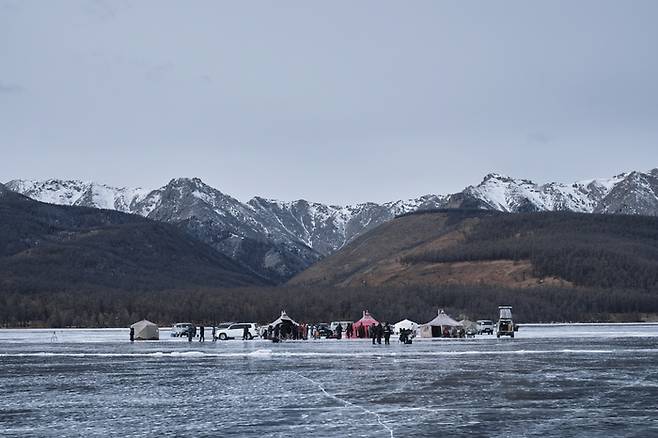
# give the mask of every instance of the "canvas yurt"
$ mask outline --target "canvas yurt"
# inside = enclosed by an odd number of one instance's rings
[[[394,334],[398,335],[399,334],[401,329],[409,330],[413,333],[415,334],[418,328],[418,324],[417,323],[407,319],[403,319],[405,320],[400,321],[394,325]]]
[[[370,337],[370,330],[372,326],[380,323],[373,318],[367,310],[363,310],[363,317],[352,325],[353,331],[355,337],[367,338]]]
[[[134,340],[159,340],[159,329],[157,325],[147,320],[142,320],[131,325],[131,329],[134,329]]]
[[[299,324],[287,315],[287,313],[282,309],[280,317],[273,321],[270,325],[274,330],[278,325],[280,336],[283,338],[292,337],[293,332]]]
[[[477,331],[477,324],[474,322],[467,319],[459,320],[459,324],[463,327],[466,332],[473,332]]]
[[[439,309],[437,317],[427,323],[420,326],[420,337],[425,338],[442,337],[445,330],[450,330],[455,327],[459,327],[461,324],[449,316],[441,309]]]

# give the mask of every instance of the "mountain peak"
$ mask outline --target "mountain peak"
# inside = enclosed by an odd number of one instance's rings
[[[493,172],[486,175],[481,183],[482,184],[483,184],[489,181],[495,180],[505,182],[510,182],[514,181],[514,179],[506,175],[495,172]]]

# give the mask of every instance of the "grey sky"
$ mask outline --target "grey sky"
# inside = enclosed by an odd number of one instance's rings
[[[0,0],[0,182],[15,178],[81,178],[117,185],[156,187],[177,176],[198,176],[212,185],[243,200],[258,195],[290,200],[299,198],[327,202],[384,201],[430,193],[449,193],[478,182],[491,170],[544,182],[612,175],[622,170],[658,168],[658,1],[391,1],[271,2],[73,0],[69,1]]]

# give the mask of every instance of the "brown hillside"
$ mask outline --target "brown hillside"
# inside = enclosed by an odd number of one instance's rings
[[[535,274],[530,260],[479,260],[433,263],[429,262],[403,263],[406,258],[458,248],[481,222],[489,217],[489,212],[473,213],[441,211],[403,216],[382,225],[357,239],[338,252],[301,273],[288,282],[292,285],[316,285],[346,287],[369,286],[397,286],[447,284],[482,284],[524,288],[546,285],[572,286],[570,282],[554,277],[538,278]]]

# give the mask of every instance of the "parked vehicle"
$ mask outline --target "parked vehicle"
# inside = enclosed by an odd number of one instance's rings
[[[514,334],[517,329],[513,321],[512,316],[512,306],[499,306],[499,318],[498,322],[496,326],[497,338],[500,338],[500,336],[509,336],[514,339]]]
[[[243,339],[244,329],[246,326],[248,330],[248,339],[252,339],[258,336],[258,328],[256,323],[235,323],[225,328],[217,330],[217,335],[218,339],[222,340],[233,339]]]
[[[341,325],[343,332],[344,333],[348,325],[353,323],[350,321],[332,321],[329,327],[334,333],[339,324]]]
[[[477,334],[481,335],[487,333],[485,334],[493,335],[494,331],[494,321],[490,320],[478,320],[477,323]]]
[[[190,330],[192,331],[193,336],[196,336],[196,328],[193,324],[189,323],[177,323],[173,325],[170,336],[173,337],[187,337]]]
[[[330,327],[330,325],[329,325],[321,323],[320,324],[316,324],[316,328],[318,332],[318,336],[322,338],[334,338],[335,336],[334,332]]]

